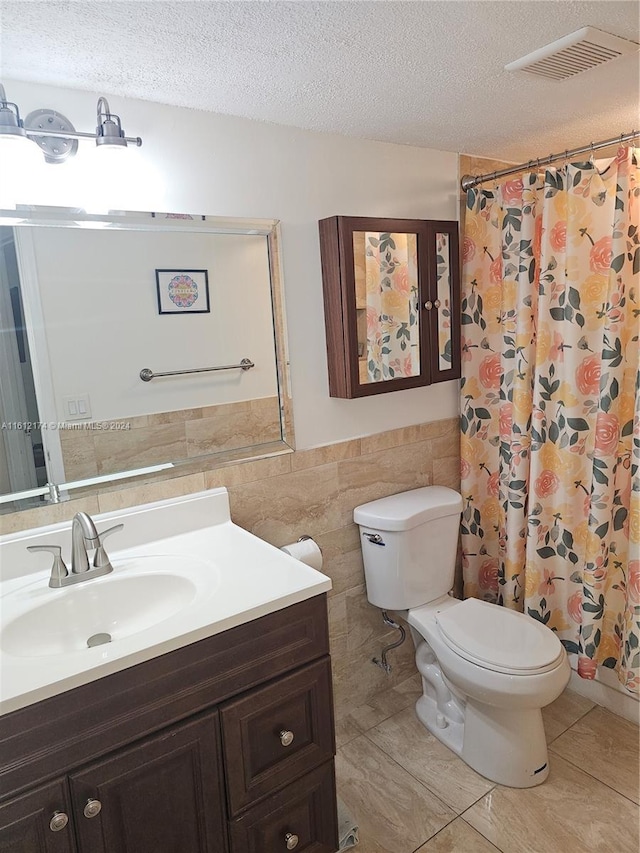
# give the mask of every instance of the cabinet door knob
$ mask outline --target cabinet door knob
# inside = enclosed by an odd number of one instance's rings
[[[295,834],[290,832],[286,834],[284,839],[286,843],[286,849],[290,851],[295,849],[298,845],[299,841],[299,837]]]
[[[282,730],[279,734],[280,739],[282,746],[286,747],[290,746],[294,739],[294,732],[287,730]]]
[[[424,308],[427,310],[431,310],[433,307],[433,305],[432,301],[429,300],[424,303]]]
[[[52,832],[57,832],[63,830],[67,826],[69,819],[67,813],[55,811],[50,821],[49,827]]]
[[[434,303],[435,308],[439,308],[441,305],[441,301],[438,299],[436,299]]]
[[[93,799],[88,799],[83,811],[85,817],[90,819],[96,817],[100,812],[102,808],[102,804],[99,800]]]

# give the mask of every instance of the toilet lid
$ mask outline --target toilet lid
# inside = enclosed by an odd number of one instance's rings
[[[445,641],[452,649],[465,658],[487,668],[515,674],[527,674],[551,668],[563,654],[562,645],[554,632],[541,623],[526,615],[494,604],[471,598],[437,613],[436,620]]]

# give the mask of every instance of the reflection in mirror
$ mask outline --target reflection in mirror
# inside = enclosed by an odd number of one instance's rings
[[[450,237],[448,233],[436,233],[436,266],[438,311],[437,315],[438,321],[438,348],[439,366],[441,370],[451,369],[452,364],[452,342],[451,309],[452,295],[450,243]]]
[[[0,419],[2,423],[0,447],[0,494],[23,491],[44,485],[47,481],[47,476],[31,360],[31,353],[24,321],[24,308],[17,262],[13,228],[0,226],[0,362],[2,366],[0,376]]]
[[[291,426],[283,421],[284,331],[277,268],[276,223],[146,214],[123,214],[101,217],[31,209],[19,215],[12,211],[12,223],[0,227],[0,346],[4,364],[0,386],[0,485],[5,493],[21,492],[49,483],[63,484],[118,476],[123,472],[210,458],[207,464],[289,450]],[[39,504],[46,496],[0,505],[5,511]],[[140,374],[145,367],[157,375],[150,381],[142,381]],[[248,370],[239,366],[244,358],[253,364]]]
[[[417,234],[406,233],[367,232],[355,231],[353,238],[359,368],[360,384],[420,375],[419,331],[417,309],[418,287]]]

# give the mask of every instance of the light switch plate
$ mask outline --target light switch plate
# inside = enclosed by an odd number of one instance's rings
[[[64,418],[66,421],[77,420],[87,420],[91,418],[91,412],[90,399],[88,393],[84,393],[63,397],[64,411]]]

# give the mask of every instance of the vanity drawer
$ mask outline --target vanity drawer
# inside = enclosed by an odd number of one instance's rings
[[[326,657],[221,706],[223,751],[227,770],[227,797],[230,816],[236,815],[243,809],[332,757],[334,753],[334,735],[332,719],[331,660]]]
[[[334,771],[333,759],[248,811],[241,817],[230,823],[231,852],[236,853],[284,853],[293,849],[298,853],[334,853],[338,847],[338,836]]]

